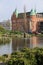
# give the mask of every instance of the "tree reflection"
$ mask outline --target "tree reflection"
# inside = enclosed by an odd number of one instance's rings
[[[2,37],[1,39],[0,37],[0,45],[7,44],[5,43],[10,43],[10,38],[6,37]]]

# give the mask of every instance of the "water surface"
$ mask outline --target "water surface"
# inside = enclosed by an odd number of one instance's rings
[[[17,51],[23,49],[25,47],[31,48],[40,47],[38,48],[43,48],[43,37],[31,36],[33,37],[25,38],[8,38],[10,39],[9,42],[5,42],[5,45],[4,43],[5,39],[3,40],[2,38],[3,44],[1,41],[0,48],[0,55],[6,54],[10,54],[15,51]]]

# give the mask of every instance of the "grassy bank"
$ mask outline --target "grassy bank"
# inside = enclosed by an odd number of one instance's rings
[[[28,38],[30,36],[43,36],[43,34],[39,33],[38,34],[34,33],[36,34],[29,33],[29,34],[25,32],[25,35],[24,32],[18,31],[7,30],[4,28],[2,27],[4,26],[0,26],[0,37],[27,37]]]
[[[30,36],[43,36],[43,34],[36,34],[28,33],[24,32],[26,33],[19,31],[5,30],[1,25],[0,27],[0,37],[22,37],[26,38],[24,37],[28,38]]]

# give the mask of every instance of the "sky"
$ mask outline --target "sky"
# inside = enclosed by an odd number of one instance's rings
[[[19,13],[22,12],[24,12],[24,4],[26,7],[26,11],[30,11],[31,9],[35,9],[36,7],[37,12],[43,12],[43,0],[0,0],[0,22],[4,20],[11,19],[11,17],[12,13],[16,10],[14,9],[17,8]]]

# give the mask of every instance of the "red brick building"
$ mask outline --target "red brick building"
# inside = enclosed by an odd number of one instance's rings
[[[29,12],[23,13],[19,13],[17,18],[14,11],[11,18],[12,24],[12,30],[14,30],[15,32],[15,30],[19,31],[28,32],[43,32],[43,13],[36,13],[36,10],[32,10]],[[25,17],[25,15],[26,15],[26,16]]]

